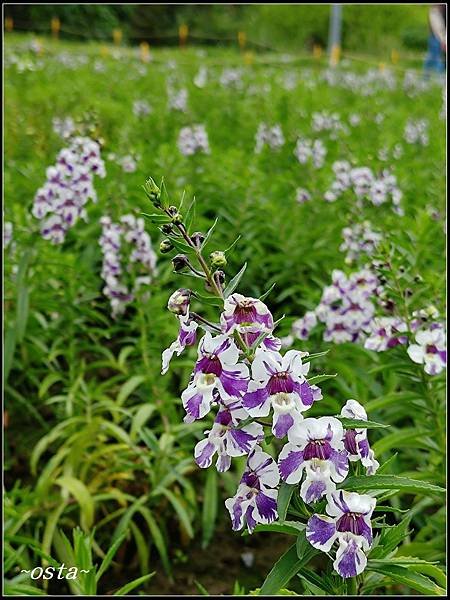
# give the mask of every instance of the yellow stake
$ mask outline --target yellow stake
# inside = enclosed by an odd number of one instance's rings
[[[314,44],[313,47],[313,55],[315,59],[320,59],[322,55],[322,47],[318,44]]]
[[[246,33],[242,31],[239,31],[238,34],[238,43],[241,50],[241,51],[244,50],[246,43]]]
[[[386,66],[385,63],[381,62],[380,64],[379,62],[379,68],[380,72],[383,72],[384,71]]]
[[[13,31],[14,26],[13,19],[10,17],[5,17],[5,28],[7,32],[9,32]]]
[[[398,51],[395,49],[394,48],[391,52],[391,61],[393,64],[397,64],[399,61],[400,56]]]
[[[121,44],[123,35],[122,30],[118,29],[114,29],[112,33],[113,33],[113,40],[115,45],[119,45]]]
[[[336,66],[339,62],[341,53],[341,49],[339,45],[334,45],[331,50],[330,62],[331,66]]]
[[[100,53],[103,58],[107,57],[109,54],[109,48],[107,46],[103,45],[100,49]]]
[[[188,35],[189,30],[188,25],[182,23],[179,27],[179,40],[180,46],[184,47],[186,43]]]
[[[52,35],[54,38],[58,38],[61,24],[60,23],[60,19],[57,17],[53,17],[51,20],[51,29]]]
[[[250,66],[251,65],[254,63],[254,52],[250,51],[246,51],[244,54],[244,60],[245,64]]]
[[[148,43],[144,41],[140,43],[140,57],[142,61],[142,62],[146,63],[150,61],[150,48]]]

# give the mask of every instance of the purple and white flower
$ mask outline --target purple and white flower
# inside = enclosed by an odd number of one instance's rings
[[[180,130],[178,140],[178,147],[181,153],[186,156],[190,156],[199,153],[209,154],[210,150],[207,132],[204,125],[195,125],[191,127],[184,127]]]
[[[278,150],[284,145],[285,141],[281,126],[277,124],[271,127],[265,123],[260,123],[255,138],[256,143],[255,146],[255,153],[259,154],[266,145],[272,150]]]
[[[224,306],[224,310],[220,316],[222,333],[231,334],[236,331],[244,335],[248,333],[253,333],[272,332],[274,327],[273,317],[266,305],[258,299],[247,297],[237,293],[229,296],[225,301]]]
[[[321,417],[317,419],[311,418],[304,419],[291,433],[290,440],[281,451],[278,464],[281,478],[289,484],[299,483],[305,471],[306,477],[300,489],[300,495],[303,500],[308,503],[314,502],[326,494],[335,490],[336,484],[344,480],[348,473],[349,468],[347,454],[343,443],[344,433],[342,425],[339,420],[334,417]]]
[[[70,145],[59,152],[55,165],[47,169],[46,173],[47,181],[37,192],[34,199],[32,214],[38,219],[48,217],[41,227],[42,236],[56,244],[62,243],[68,230],[76,223],[79,218],[86,219],[86,211],[85,206],[89,200],[96,201],[96,193],[93,185],[94,175],[105,177],[105,171],[104,164],[100,156],[100,145],[90,138],[80,137],[75,137],[70,140]]]
[[[308,339],[311,331],[317,324],[317,319],[316,315],[314,311],[307,311],[303,317],[295,321],[292,325],[292,333],[297,339],[304,340]]]
[[[397,317],[376,317],[369,323],[367,328],[368,336],[364,343],[364,348],[378,352],[382,352],[401,344],[406,344],[408,339],[406,335],[398,335],[407,331],[407,324]]]
[[[226,500],[225,505],[231,516],[233,530],[240,530],[245,524],[251,534],[258,523],[269,524],[278,518],[277,501],[278,491],[276,487],[279,482],[279,475],[276,462],[270,455],[264,452],[257,446],[248,456],[246,468],[240,482],[236,495]]]
[[[268,416],[272,407],[273,411],[273,419],[272,432],[278,438],[282,438],[289,434],[292,428],[302,420],[302,413],[312,405],[314,401],[321,398],[321,392],[317,386],[312,386],[305,380],[311,364],[307,363],[303,364],[301,359],[308,354],[293,350],[289,350],[284,356],[277,352],[268,352],[262,349],[258,349],[251,367],[252,377],[247,392],[243,398],[243,406],[252,417]]]
[[[162,352],[162,367],[161,374],[164,375],[168,371],[171,359],[175,353],[179,357],[186,347],[194,345],[196,341],[196,335],[198,324],[189,314],[189,312],[185,315],[178,315],[178,317],[180,327],[177,339],[166,349]]]
[[[360,460],[366,470],[367,475],[371,475],[375,474],[379,467],[378,461],[376,461],[374,453],[369,444],[367,434],[367,428],[359,428],[355,429],[346,429],[344,436],[344,446],[348,453],[348,457],[351,462]],[[363,406],[355,400],[349,399],[341,411],[341,416],[353,419],[367,421],[367,414]]]
[[[407,352],[412,361],[419,364],[423,364],[425,372],[430,375],[436,375],[443,371],[446,367],[447,360],[446,341],[446,335],[443,327],[439,322],[431,325],[428,329],[418,331],[415,336],[416,344],[409,345]]]
[[[212,403],[219,398],[223,400],[232,399],[240,399],[243,393],[247,390],[249,374],[247,366],[242,363],[238,363],[239,357],[239,351],[233,340],[224,335],[212,336],[210,332],[206,332],[199,345],[198,352],[198,358],[189,387],[182,394],[182,400],[186,413],[184,421],[188,423],[204,417],[210,410]]]
[[[194,455],[196,463],[202,468],[207,468],[212,464],[213,456],[217,453],[216,469],[220,472],[228,471],[231,464],[231,458],[248,454],[253,450],[257,443],[264,439],[264,433],[262,425],[257,423],[250,423],[244,426],[239,425],[249,417],[248,413],[242,408],[240,400],[234,400],[230,402],[222,402],[211,430],[204,433],[208,436],[195,445]]]
[[[327,502],[326,511],[329,515],[313,515],[308,522],[306,532],[306,537],[313,547],[327,553],[331,550],[334,543],[338,541],[339,545],[333,565],[337,573],[344,578],[354,577],[363,572],[367,564],[366,552],[371,548],[373,540],[371,521],[371,517],[376,505],[376,499],[369,496],[340,490],[327,495]]]

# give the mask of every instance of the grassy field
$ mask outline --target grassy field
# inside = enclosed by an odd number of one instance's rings
[[[122,215],[154,212],[141,188],[149,176],[164,182],[172,204],[196,199],[196,230],[205,231],[219,218],[209,250],[223,250],[241,236],[229,254],[226,273],[230,278],[247,262],[239,292],[257,298],[275,284],[267,299],[276,320],[282,318],[276,335],[288,337],[293,323],[320,303],[323,288],[331,283],[333,269],[350,273],[380,264],[388,302],[377,306],[377,314],[398,316],[411,323],[413,312],[435,306],[441,321],[445,312],[445,109],[440,82],[424,80],[417,60],[390,66],[346,59],[332,72],[321,58],[188,48],[152,51],[149,63],[141,60],[138,49],[58,43],[10,34],[5,37],[4,106],[4,221],[12,224],[12,240],[4,250],[6,486],[5,546],[6,594],[113,593],[137,578],[136,589],[145,594],[247,593],[260,587],[272,566],[293,540],[281,533],[265,532],[243,537],[231,530],[223,501],[234,494],[246,461],[236,457],[229,472],[198,469],[193,459],[193,448],[212,419],[185,425],[180,397],[193,366],[194,348],[174,360],[170,373],[161,377],[161,353],[177,336],[176,319],[165,309],[170,293],[195,281],[172,273],[171,254],[158,253],[163,236],[152,222],[144,222],[158,260],[152,279],[115,319],[102,282],[101,217],[107,215],[116,223]],[[324,399],[312,409],[312,416],[337,414],[348,398],[358,399],[372,420],[390,427],[370,430],[370,441],[384,472],[445,487],[445,372],[431,376],[410,360],[403,344],[384,352],[370,351],[362,342],[337,344],[324,340],[320,323],[307,340],[293,339],[293,348],[315,353],[329,351],[314,362],[313,373],[338,374],[320,383]],[[384,490],[379,532],[396,531],[398,569],[406,569],[400,558],[417,558],[406,579],[380,568],[370,571],[360,594],[442,593],[445,558],[445,505],[442,494]],[[32,213],[34,195],[46,180],[46,171],[69,141],[54,131],[54,119],[71,117],[78,132],[100,141],[106,176],[93,178],[98,201],[86,203],[87,218],[71,227],[61,245],[42,238],[39,221]],[[334,202],[324,200],[335,178],[332,166],[336,161],[349,161],[353,167],[368,167],[379,177],[386,168],[395,175],[402,194],[400,215],[391,203],[362,202],[348,189]],[[371,256],[362,253],[350,264],[341,248],[343,228],[368,220],[383,240]],[[90,568],[106,562],[97,580],[87,576],[76,581],[32,579],[21,571],[64,562]],[[208,135],[209,152],[183,155],[178,144],[181,128],[203,124]],[[299,162],[294,152],[298,138],[321,140],[326,151],[322,166]],[[276,150],[265,145],[255,153],[255,137],[261,123],[280,125],[285,142]],[[286,587],[299,594],[318,594],[316,579],[295,576]],[[170,98],[183,89],[188,94],[184,111],[170,108]],[[404,139],[407,123],[426,133],[426,140]],[[313,574],[323,572],[326,562],[318,555],[311,564]],[[255,565],[247,568],[240,554],[251,552]],[[308,190],[310,200],[298,202],[297,188]],[[206,315],[213,318],[214,306],[205,306]]]

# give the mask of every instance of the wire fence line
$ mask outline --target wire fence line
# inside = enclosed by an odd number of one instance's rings
[[[251,62],[256,65],[282,66],[288,64],[306,62],[313,64],[323,64],[323,58],[326,54],[326,50],[322,47],[320,56],[313,56],[312,52],[304,53],[287,51],[245,38],[245,45],[239,47],[243,51],[259,50],[273,53],[272,57],[263,57],[253,56]],[[372,56],[349,53],[344,48],[341,52],[340,63],[345,60],[367,65],[372,68],[387,69],[405,73],[409,71],[419,72],[422,70],[412,66],[394,64],[390,59],[385,62]],[[146,42],[150,44],[166,44],[172,47],[178,47],[180,43],[179,32],[171,34],[157,35],[126,35],[124,43],[120,42],[116,47],[131,48],[126,42]],[[184,41],[184,46],[188,46],[190,42],[202,44],[235,46],[239,46],[239,36],[214,37],[205,35],[190,33]],[[113,29],[110,36],[103,35],[95,37],[79,30],[74,30],[61,25],[57,33],[73,36],[83,41],[112,44],[114,40]],[[21,21],[14,24],[14,32],[51,36],[51,28],[28,23]],[[213,61],[210,66],[223,66],[233,61]],[[417,61],[417,57],[413,60]]]

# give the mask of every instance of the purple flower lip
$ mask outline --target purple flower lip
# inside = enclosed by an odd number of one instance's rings
[[[359,513],[348,512],[341,516],[337,521],[336,526],[336,530],[340,532],[348,532],[352,533],[356,535],[362,535],[366,528],[363,516]]]
[[[245,472],[242,478],[242,482],[246,484],[248,487],[259,490],[260,488],[259,478],[258,477],[255,473],[251,472],[247,472],[246,474]]]
[[[345,432],[344,439],[344,445],[346,450],[352,455],[356,455],[358,454],[358,450],[356,444],[356,431],[351,429]]]
[[[313,440],[308,443],[305,448],[303,452],[303,456],[305,461],[315,459],[326,460],[330,458],[331,452],[331,448],[329,442],[326,440],[323,439],[319,440]]]
[[[426,353],[429,354],[436,354],[439,352],[435,345],[427,345],[426,348]]]
[[[267,388],[270,396],[281,392],[288,393],[292,393],[294,389],[294,384],[290,375],[288,371],[273,374],[270,379]]]
[[[212,354],[207,354],[198,362],[197,369],[205,374],[213,374],[219,377],[222,373],[222,365],[220,359],[216,355]]]
[[[235,307],[234,314],[235,322],[239,324],[247,323],[246,324],[252,323],[256,320],[257,316],[256,310],[254,306],[246,302],[242,302]]]

